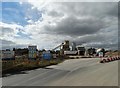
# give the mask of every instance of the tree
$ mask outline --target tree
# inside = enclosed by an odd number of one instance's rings
[[[44,49],[42,49],[42,52],[47,51]]]
[[[13,48],[13,52],[14,51],[17,49]]]

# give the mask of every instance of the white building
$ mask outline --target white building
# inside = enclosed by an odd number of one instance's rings
[[[37,56],[37,46],[28,46],[29,54],[29,59],[35,59]]]
[[[2,59],[3,60],[14,60],[15,58],[15,52],[10,50],[1,50],[0,52],[0,56]]]

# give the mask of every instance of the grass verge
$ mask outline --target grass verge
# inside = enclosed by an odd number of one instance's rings
[[[50,60],[41,60],[31,61],[33,60],[29,61],[30,60],[22,61],[7,61],[2,63],[2,76],[5,76],[7,74],[14,73],[22,71],[31,70],[39,68],[43,68],[47,66],[54,65],[56,65],[64,61],[65,60],[57,59],[52,59]]]

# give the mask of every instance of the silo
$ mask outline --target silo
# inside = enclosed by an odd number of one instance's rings
[[[76,43],[74,42],[73,41],[71,47],[72,45],[72,51],[75,51],[76,49]]]

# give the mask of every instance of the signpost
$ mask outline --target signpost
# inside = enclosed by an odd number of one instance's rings
[[[43,51],[42,58],[46,60],[50,60],[52,57],[52,53],[51,55],[50,51],[45,51],[44,53]]]

